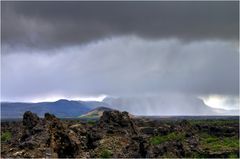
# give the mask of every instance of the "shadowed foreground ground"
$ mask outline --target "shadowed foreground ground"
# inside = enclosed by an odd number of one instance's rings
[[[22,121],[2,122],[1,143],[1,157],[60,157],[64,158],[85,157],[100,158],[117,157],[128,158],[176,157],[203,157],[226,158],[239,158],[239,121],[233,119],[189,120],[161,120],[146,118],[131,118],[127,112],[111,111],[105,111],[100,119],[95,121],[91,120],[59,120],[54,115],[46,113],[43,119],[39,118],[36,114],[29,112],[25,112]]]

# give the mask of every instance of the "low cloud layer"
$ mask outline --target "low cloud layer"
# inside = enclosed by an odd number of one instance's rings
[[[61,47],[67,45],[84,44],[91,41],[113,36],[128,35],[135,35],[150,39],[169,38],[177,38],[189,41],[203,39],[223,39],[238,40],[238,34],[237,34],[239,26],[238,19],[239,19],[238,8],[239,6],[237,1],[227,2],[209,2],[205,1],[199,2],[145,2],[75,2],[2,2],[2,43],[13,46],[20,45],[37,48]]]
[[[2,57],[2,92],[6,97],[42,95],[46,94],[81,95],[96,95],[103,94],[116,95],[153,94],[161,92],[180,92],[199,95],[204,94],[223,94],[238,95],[238,90],[239,70],[238,66],[239,60],[239,54],[236,46],[229,42],[221,41],[201,41],[188,43],[184,43],[175,39],[152,41],[145,40],[134,36],[126,36],[107,39],[91,43],[85,46],[79,46],[50,50],[51,53],[46,52],[44,54],[35,50],[21,51],[20,49]]]

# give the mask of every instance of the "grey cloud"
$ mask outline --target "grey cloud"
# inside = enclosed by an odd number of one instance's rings
[[[235,105],[234,109],[230,110],[218,109],[213,109],[204,104],[202,100],[191,95],[187,95],[182,93],[177,94],[175,93],[168,94],[164,93],[165,94],[160,94],[156,96],[145,96],[123,97],[118,98],[114,97],[108,97],[103,100],[105,102],[109,104],[111,108],[118,109],[123,111],[127,111],[135,115],[171,115],[169,116],[176,115],[238,115],[239,113],[238,109],[239,109],[238,105]],[[229,101],[233,100],[233,101],[237,102],[240,100],[236,97],[227,97],[226,99]],[[222,108],[227,108],[229,105],[226,106]],[[231,103],[234,104],[238,104],[236,103]]]
[[[235,1],[227,2],[208,2],[204,1],[200,2],[127,2],[48,2],[6,2],[1,2],[2,16],[2,43],[15,46],[17,45],[26,45],[32,47],[58,47],[68,45],[83,44],[93,40],[119,35],[135,35],[150,39],[169,38],[177,38],[185,40],[212,39],[224,39],[237,40],[238,36],[239,2]]]
[[[118,37],[109,38],[83,46],[78,46],[62,48],[51,50],[41,52],[33,50],[31,55],[25,50],[18,49],[9,54],[2,56],[2,98],[26,97],[43,96],[47,94],[69,96],[88,96],[103,94],[120,96],[143,95],[147,95],[172,92],[195,95],[195,96],[202,95],[217,94],[238,96],[239,80],[239,58],[238,47],[227,41],[207,41],[184,43],[176,39],[157,40],[151,41],[133,36]]]

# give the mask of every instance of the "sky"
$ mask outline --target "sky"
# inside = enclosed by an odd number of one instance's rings
[[[228,2],[200,1],[196,2],[186,1],[178,2],[174,1],[144,2],[85,2],[81,1],[63,2],[16,2],[6,1],[1,3],[1,101],[52,101],[60,98],[90,100],[102,100],[105,96],[123,97],[148,96],[162,94],[181,94],[202,99],[204,103],[212,107],[228,109],[239,109],[239,104],[239,21],[239,1]]]

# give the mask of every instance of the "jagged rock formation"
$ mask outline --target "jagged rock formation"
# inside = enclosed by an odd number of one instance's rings
[[[98,150],[104,148],[107,144],[108,150],[110,147],[110,149],[113,153],[111,157],[117,157],[115,158],[124,157],[146,157],[146,141],[140,136],[139,131],[133,119],[129,116],[128,112],[122,112],[114,110],[112,111],[105,111],[99,121],[98,127],[102,130],[105,134],[100,143],[99,147],[96,151],[97,156],[98,156]]]
[[[95,126],[86,127],[86,125],[77,124],[69,126],[69,127],[64,123],[58,119],[52,114],[46,113],[43,119],[41,119],[35,114],[28,111],[24,113],[22,124],[23,122],[23,128],[19,143],[15,143],[20,146],[14,150],[13,157],[46,157],[55,158],[59,157],[62,158],[85,157],[99,157],[101,152],[102,147],[107,145],[113,148],[117,141],[120,146],[112,150],[114,151],[114,157],[121,157],[124,150],[129,149],[135,149],[139,150],[136,153],[138,154],[142,148],[143,142],[139,136],[138,138],[139,132],[133,120],[129,116],[127,112],[111,111],[105,111],[99,121]],[[129,153],[126,157],[130,157],[132,155]],[[142,157],[138,155],[134,155],[137,156]],[[115,143],[112,141],[115,140]]]
[[[36,114],[29,111],[28,111],[24,113],[23,118],[23,125],[28,129],[30,129],[37,125],[39,121],[39,118]]]
[[[52,150],[53,154],[51,157],[70,158],[72,158],[76,156],[80,147],[78,147],[80,144],[80,142],[76,137],[74,133],[71,133],[67,130],[65,125],[58,119],[53,115],[47,113],[46,115],[45,113],[45,120],[47,124],[48,128],[48,132],[50,136],[48,143],[47,143],[51,150]]]
[[[218,125],[214,120],[213,124],[204,121],[194,124],[188,120],[182,120],[170,122],[165,122],[151,119],[141,118],[133,118],[126,112],[113,110],[109,111],[104,111],[100,119],[96,121],[66,120],[60,120],[53,115],[48,113],[45,114],[44,118],[40,118],[35,114],[31,112],[25,112],[22,122],[7,122],[2,125],[2,132],[8,131],[14,134],[11,139],[2,142],[1,156],[5,158],[10,158],[14,157],[23,158],[46,158],[103,158],[107,157],[118,158],[155,158],[170,157],[174,158],[191,157],[213,157],[217,158],[222,157],[228,157],[232,155],[239,158],[239,153],[237,145],[239,132],[239,126],[238,122],[228,121],[223,122],[220,119]],[[212,145],[208,145],[208,141],[218,143],[224,145],[218,150],[212,150]],[[227,144],[220,142],[227,140]]]
[[[99,126],[102,130],[103,129],[107,130],[108,133],[122,133],[136,135],[139,133],[135,124],[131,118],[130,117],[128,113],[129,112],[122,112],[114,110],[112,111],[105,111],[101,117],[99,121]]]
[[[69,131],[64,123],[63,123],[52,114],[46,113],[44,119],[39,119],[36,114],[29,112],[25,112],[23,119],[23,124],[24,128],[21,139],[19,145],[19,149],[20,148],[18,152],[22,153],[15,153],[15,157],[49,157],[54,158],[58,157],[63,158],[70,158],[74,157],[81,156],[81,143],[77,137],[77,136],[73,131]]]

